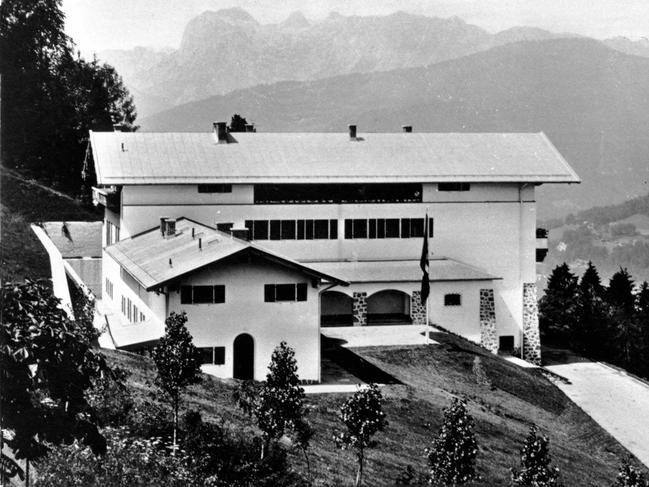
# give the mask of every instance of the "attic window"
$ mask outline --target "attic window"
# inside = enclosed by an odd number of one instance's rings
[[[438,191],[451,192],[470,191],[470,183],[438,183]]]
[[[232,184],[198,184],[198,193],[232,193]]]

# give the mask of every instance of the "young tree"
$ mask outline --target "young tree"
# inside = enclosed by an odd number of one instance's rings
[[[257,386],[251,382],[244,383],[235,394],[235,398],[242,409],[248,414],[254,417],[258,426],[262,432],[262,441],[261,458],[263,459],[268,452],[272,442],[281,438],[287,431],[292,432],[305,453],[311,435],[311,431],[305,419],[306,413],[305,394],[304,390],[300,385],[294,350],[283,341],[273,352],[265,382]]]
[[[545,338],[563,346],[567,345],[573,329],[577,320],[578,294],[578,278],[570,271],[569,266],[565,263],[556,267],[550,276],[546,291],[539,303],[539,311],[540,329]]]
[[[26,281],[20,284],[5,283],[0,290],[1,317],[0,332],[0,394],[1,428],[13,431],[13,438],[7,441],[17,458],[34,459],[46,453],[48,444],[69,443],[79,438],[96,453],[105,452],[106,443],[97,426],[96,416],[85,395],[95,381],[112,374],[103,357],[91,347],[98,334],[92,325],[92,320],[80,313],[77,320],[72,320],[52,292],[48,281]]]
[[[173,451],[175,452],[177,445],[178,415],[182,392],[187,386],[200,381],[201,365],[200,353],[192,342],[192,338],[186,327],[187,318],[185,312],[178,314],[173,311],[165,321],[165,334],[153,351],[152,356],[157,369],[156,385],[169,397],[173,411]]]
[[[619,471],[615,482],[612,487],[649,487],[649,481],[646,480],[642,472],[631,464],[630,459],[628,458],[623,460],[619,468]]]
[[[545,487],[561,487],[558,468],[550,466],[551,460],[549,453],[549,441],[547,437],[537,435],[538,430],[536,426],[532,425],[530,429],[524,445],[521,451],[521,471],[511,468],[511,478],[514,485],[524,486]]]
[[[367,388],[359,388],[354,395],[342,404],[340,408],[339,417],[347,430],[334,434],[334,440],[340,449],[353,449],[355,453],[357,462],[357,472],[355,482],[355,487],[361,486],[365,456],[365,450],[372,447],[377,443],[372,439],[376,433],[384,430],[387,425],[385,414],[382,409],[383,399],[380,389],[376,384],[369,384]]]
[[[465,484],[476,477],[475,464],[478,448],[473,429],[474,425],[473,419],[468,413],[465,400],[454,397],[451,405],[444,412],[444,420],[438,437],[434,439],[431,446],[425,450],[430,468],[430,479],[432,483],[451,484]]]

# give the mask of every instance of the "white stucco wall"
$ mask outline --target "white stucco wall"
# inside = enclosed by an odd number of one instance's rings
[[[233,377],[233,342],[240,333],[249,333],[254,338],[254,376],[257,381],[265,378],[273,349],[283,340],[295,350],[299,377],[304,380],[320,381],[319,290],[312,287],[310,278],[301,274],[273,264],[256,261],[249,263],[236,263],[225,265],[214,265],[194,274],[179,284],[186,285],[225,285],[225,303],[215,304],[181,304],[179,291],[169,293],[169,311],[186,312],[188,319],[187,325],[197,347],[225,346],[225,365],[203,366],[206,372],[223,377]],[[300,283],[308,283],[307,301],[264,303],[264,284]]]

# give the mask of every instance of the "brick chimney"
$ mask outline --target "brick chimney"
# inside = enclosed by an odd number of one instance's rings
[[[176,219],[173,219],[165,217],[160,217],[160,225],[161,233],[163,238],[167,238],[172,237],[176,235]]]
[[[227,122],[213,122],[213,129],[216,139],[219,144],[228,143],[228,137]]]
[[[349,135],[350,141],[356,141],[357,139],[357,126],[353,124],[351,124],[348,126],[349,130]]]
[[[411,133],[413,129],[414,128],[410,125],[403,125],[402,128],[403,132],[406,133]]]

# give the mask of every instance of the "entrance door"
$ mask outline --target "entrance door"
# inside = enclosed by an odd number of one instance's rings
[[[251,335],[243,333],[235,338],[233,346],[233,378],[249,380],[254,378],[254,341]]]

